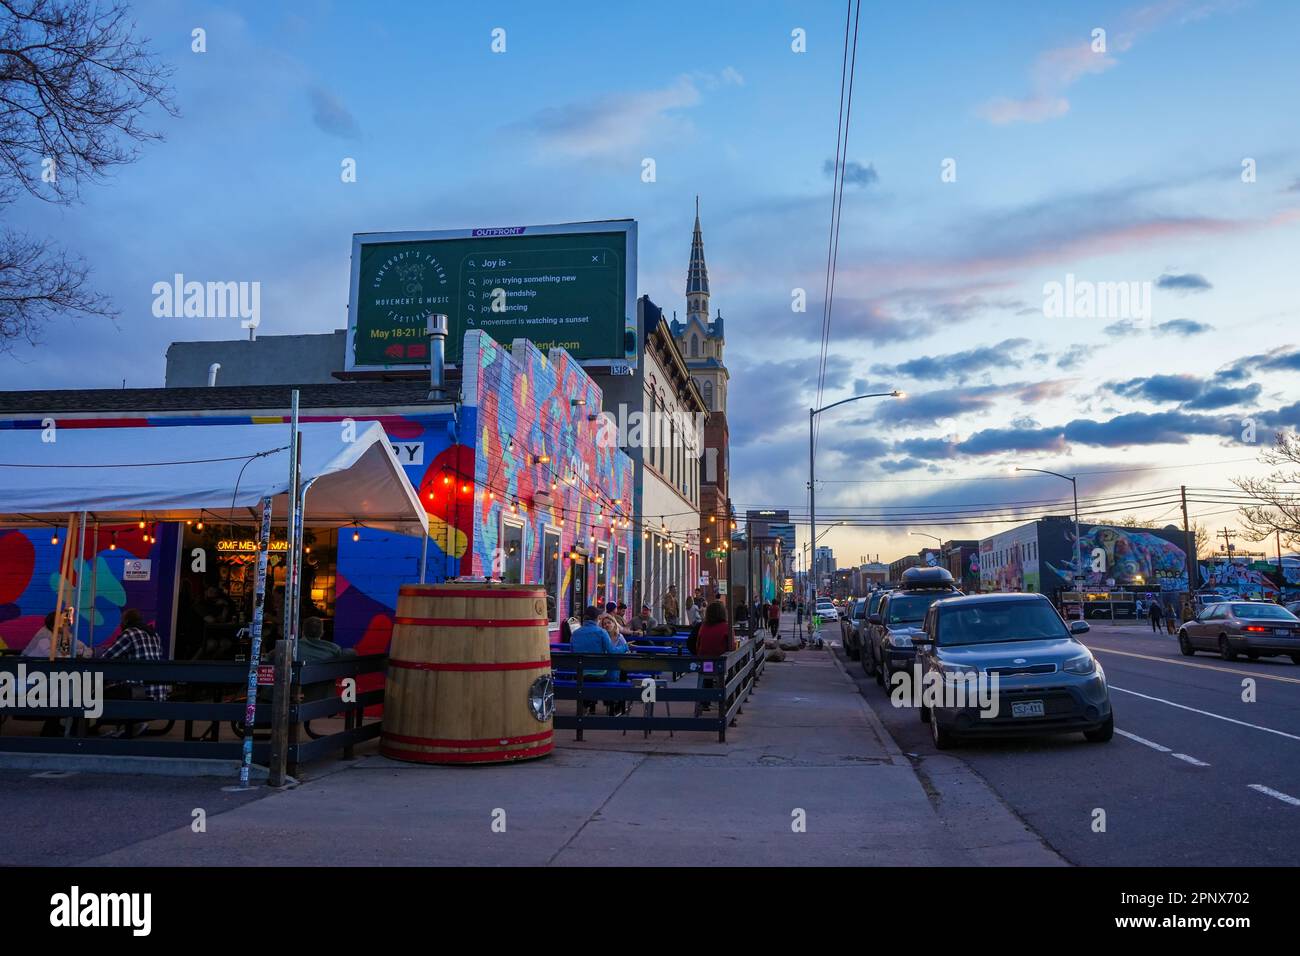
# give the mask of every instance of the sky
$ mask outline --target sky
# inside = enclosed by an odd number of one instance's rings
[[[863,401],[822,415],[817,450],[819,526],[864,509],[1067,501],[1069,490],[1058,478],[1009,475],[1016,465],[1076,474],[1083,498],[1156,489],[1229,487],[1232,476],[1268,473],[1256,460],[1274,430],[1300,421],[1300,333],[1296,257],[1300,228],[1299,4],[1261,0],[1159,0],[1137,3],[927,2],[862,4],[823,405],[867,391],[905,390],[907,398]],[[695,197],[699,196],[714,310],[726,318],[733,503],[807,514],[807,416],[817,390],[845,18],[842,2],[604,4],[452,2],[402,3],[134,3],[139,30],[173,70],[177,116],[148,117],[165,138],[64,208],[25,198],[4,210],[13,226],[57,239],[91,266],[93,283],[122,310],[118,321],[60,318],[36,345],[0,355],[4,388],[161,386],[169,342],[244,337],[237,320],[154,317],[152,285],[180,273],[191,279],[262,283],[262,335],[328,331],[345,326],[352,233],[632,218],[639,220],[639,292],[681,315]],[[837,526],[824,536],[842,565],[876,554],[887,562],[939,538],[979,537],[1012,525],[923,525],[886,529]],[[1136,283],[1128,309],[1054,309],[1050,289]],[[1192,515],[1213,528],[1235,523],[1230,507],[1192,501]],[[1181,517],[1167,506],[1108,510],[1166,524]],[[344,160],[356,160],[356,183],[341,180]],[[205,30],[206,53],[191,50],[194,29]]]

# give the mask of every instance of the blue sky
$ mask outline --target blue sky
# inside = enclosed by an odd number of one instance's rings
[[[855,385],[907,389],[908,407],[855,406],[826,419],[819,444],[819,503],[827,510],[896,502],[989,502],[1054,496],[1050,479],[973,481],[1018,463],[1072,472],[1224,461],[1198,468],[1092,475],[1080,481],[1083,494],[1191,484],[1222,487],[1231,475],[1261,472],[1232,422],[1296,423],[1296,253],[1300,229],[1300,113],[1295,108],[1300,7],[1292,3],[1159,0],[1149,3],[864,3],[848,156],[856,173],[846,188],[826,402],[851,395]],[[331,330],[345,324],[351,233],[632,217],[640,221],[639,291],[681,312],[694,196],[700,194],[714,305],[727,320],[735,501],[741,506],[805,506],[806,410],[814,398],[831,183],[823,168],[834,152],[844,11],[842,3],[695,3],[632,4],[496,3],[135,4],[138,23],[172,65],[180,117],[155,119],[167,138],[66,210],[24,200],[6,212],[19,227],[56,237],[84,256],[123,314],[116,327],[83,319],[56,322],[40,347],[0,358],[6,388],[160,385],[169,341],[242,336],[236,322],[152,317],[152,283],[173,276],[262,282],[262,334]],[[1125,332],[1113,318],[1046,318],[1043,285],[1072,275],[1092,282],[1152,282],[1151,319]],[[844,558],[914,551],[919,539],[836,528],[826,539]],[[358,182],[339,181],[344,157],[357,159]],[[192,28],[206,29],[208,52],[190,52]],[[790,311],[794,288],[808,290],[808,312]],[[807,53],[790,51],[792,29],[807,30]],[[1088,47],[1095,27],[1108,32],[1104,55]],[[996,530],[922,528],[947,538]],[[506,53],[490,51],[495,27],[506,29]],[[944,159],[956,159],[957,182],[940,181]],[[657,181],[641,182],[643,158],[655,159]],[[1242,183],[1242,159],[1256,160],[1256,182]]]

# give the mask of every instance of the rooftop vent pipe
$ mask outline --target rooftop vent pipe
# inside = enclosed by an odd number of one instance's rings
[[[444,379],[445,341],[448,334],[448,315],[435,313],[428,316],[428,335],[430,339],[430,390],[427,397],[431,401],[445,401],[447,397]]]
[[[218,373],[221,368],[221,364],[214,362],[209,366],[208,373],[208,387],[215,387]]]

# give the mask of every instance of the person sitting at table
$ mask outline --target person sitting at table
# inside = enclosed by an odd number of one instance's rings
[[[607,630],[598,623],[599,614],[596,607],[590,606],[584,610],[582,625],[573,632],[570,642],[572,654],[614,654],[627,652],[617,650]],[[583,669],[583,677],[590,680],[601,681],[617,681],[621,679],[621,671],[617,669]],[[594,712],[594,701],[590,701],[585,703],[589,712]],[[605,702],[612,713],[614,708],[612,702]]]
[[[597,623],[606,630],[615,649],[614,653],[628,653],[628,643],[622,633],[622,628],[618,619],[614,614],[607,613],[600,616]]]
[[[298,638],[295,659],[304,662],[321,662],[356,656],[355,648],[345,648],[324,638],[324,621],[319,617],[309,617],[302,622],[302,631]]]
[[[703,622],[697,636],[696,655],[702,657],[721,657],[734,649],[736,642],[734,634],[728,620],[725,606],[719,600],[709,604],[705,611]],[[702,681],[702,687],[711,689],[714,685],[714,679],[706,676]],[[705,711],[712,709],[708,702],[701,704],[700,710]]]
[[[37,631],[23,651],[23,656],[35,659],[49,659],[56,614],[52,610],[45,617],[43,627]],[[54,655],[55,658],[68,656],[68,648],[71,638],[66,625]],[[76,640],[76,657],[91,657],[91,650],[82,641]]]

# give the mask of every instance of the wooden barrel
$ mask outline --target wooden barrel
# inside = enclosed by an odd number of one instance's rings
[[[381,752],[394,759],[437,764],[500,763],[544,756],[553,750],[553,694],[545,592],[540,586],[455,582],[436,585],[401,585],[388,663]]]

